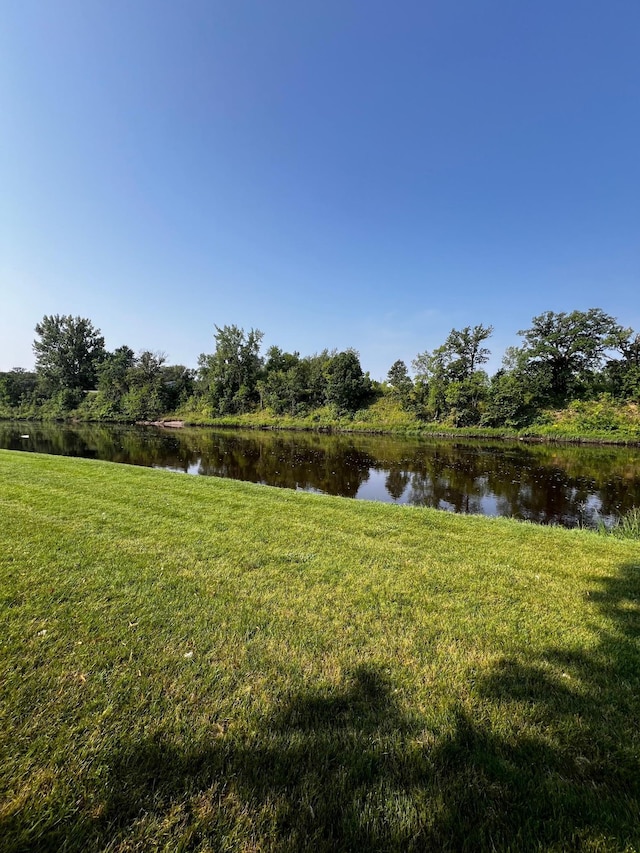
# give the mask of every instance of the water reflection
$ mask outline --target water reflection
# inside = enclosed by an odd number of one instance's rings
[[[166,430],[150,427],[122,427],[102,425],[50,425],[0,422],[0,448],[86,457],[173,470],[194,474],[220,476],[278,486],[357,498],[435,507],[456,512],[508,516],[548,524],[596,526],[601,520],[608,524],[631,507],[640,505],[640,448],[558,446],[500,442],[400,439],[389,437],[198,429]]]

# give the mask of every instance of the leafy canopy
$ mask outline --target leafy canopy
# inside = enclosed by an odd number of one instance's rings
[[[35,326],[35,331],[38,336],[34,341],[33,348],[36,358],[36,370],[42,380],[45,387],[52,392],[67,390],[88,390],[95,387],[98,367],[105,357],[104,338],[88,319],[58,314],[43,317],[42,321]]]
[[[533,318],[531,329],[518,331],[524,338],[524,353],[530,365],[546,371],[551,401],[563,403],[580,383],[588,381],[589,375],[601,367],[606,351],[616,348],[628,337],[630,330],[625,330],[615,319],[597,307],[584,311],[577,310],[570,313],[548,311]]]

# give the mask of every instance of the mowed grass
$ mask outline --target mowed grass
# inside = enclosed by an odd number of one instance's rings
[[[339,499],[98,462],[0,451],[0,850],[5,851],[83,851],[636,850],[640,848],[640,544],[590,533]]]

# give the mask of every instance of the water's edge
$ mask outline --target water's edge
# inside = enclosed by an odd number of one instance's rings
[[[135,426],[0,421],[0,447],[17,450],[79,456],[196,474],[218,476],[283,487],[361,499],[434,507],[456,512],[504,516],[569,527],[610,525],[634,506],[640,506],[640,451],[636,447],[519,441],[496,437],[477,439],[462,437],[411,436],[265,429],[245,430],[182,426]]]

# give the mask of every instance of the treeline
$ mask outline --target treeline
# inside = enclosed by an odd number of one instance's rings
[[[319,407],[330,406],[342,414],[355,411],[366,404],[381,389],[362,370],[358,355],[353,349],[344,352],[326,351],[306,358],[271,346],[264,358],[259,354],[263,333],[257,330],[246,332],[236,326],[215,327],[215,349],[213,353],[199,355],[197,371],[181,365],[168,365],[164,353],[144,351],[137,355],[127,345],[110,352],[106,350],[103,337],[88,319],[78,317],[54,315],[45,317],[35,328],[37,336],[33,344],[36,361],[35,373],[18,368],[0,375],[0,405],[11,412],[25,416],[65,417],[72,412],[102,420],[150,420],[184,407],[206,408],[212,417],[247,413],[259,407],[268,407],[277,414],[303,415]]]
[[[415,412],[418,417],[433,420],[444,420],[456,426],[478,425],[519,428],[529,425],[546,409],[562,409],[574,402],[606,397],[611,400],[636,402],[640,400],[640,336],[600,309],[557,313],[549,311],[533,318],[530,328],[517,332],[523,339],[522,346],[509,348],[503,358],[503,366],[491,378],[482,368],[491,353],[484,345],[494,328],[481,325],[452,331],[440,347],[418,355],[412,363],[416,376],[412,379],[403,361],[397,361],[389,371],[388,382],[404,407]]]
[[[374,381],[363,370],[356,350],[331,351],[305,356],[273,346],[261,355],[262,331],[246,331],[234,325],[215,328],[213,353],[200,355],[197,370],[167,363],[165,354],[146,350],[137,355],[127,345],[108,352],[100,331],[86,318],[56,315],[46,316],[36,326],[34,373],[18,368],[0,375],[0,411],[13,416],[67,417],[71,412],[90,419],[123,421],[150,420],[179,410],[204,412],[211,417],[246,414],[260,409],[300,419],[325,407],[338,416],[352,415],[385,394],[419,421],[434,421],[457,426],[527,427],[545,410],[564,408],[578,400],[640,401],[640,335],[597,308],[568,313],[546,312],[532,319],[531,327],[519,332],[523,343],[506,351],[502,367],[491,378],[483,368],[491,354],[487,345],[494,328],[482,324],[452,331],[441,346],[417,355],[410,368],[400,359],[391,366],[384,384]]]

